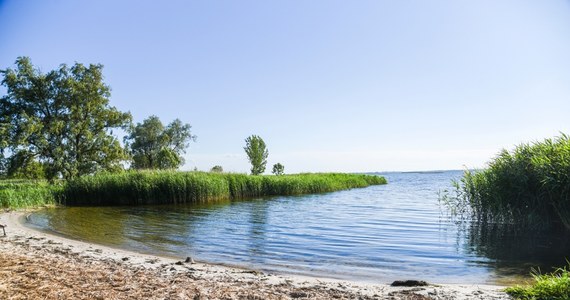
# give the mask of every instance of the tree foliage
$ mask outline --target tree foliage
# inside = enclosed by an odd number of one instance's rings
[[[272,172],[275,175],[283,175],[284,173],[284,167],[281,163],[277,163],[273,165]]]
[[[20,151],[11,156],[6,162],[5,170],[5,174],[8,178],[29,179],[42,179],[46,177],[45,169],[43,164],[34,159],[24,151]]]
[[[197,138],[191,134],[191,126],[188,124],[183,124],[178,118],[165,127],[157,116],[151,116],[129,129],[129,134],[125,140],[130,149],[132,157],[132,168],[137,169],[172,169],[177,168],[184,163],[183,155],[188,147],[190,142]]]
[[[109,105],[110,89],[103,81],[102,65],[96,64],[85,65],[77,63],[70,67],[63,63],[56,69],[44,74],[32,65],[31,60],[26,57],[20,57],[15,62],[16,68],[1,70],[3,77],[1,83],[7,90],[7,94],[0,98],[0,148],[10,157],[17,156],[11,162],[26,162],[23,166],[36,162],[43,166],[46,176],[50,179],[61,177],[68,179],[102,170],[111,170],[122,168],[122,162],[128,156],[111,130],[119,128],[127,128],[131,121],[131,113],[124,113]]]
[[[215,165],[215,166],[211,168],[210,172],[217,173],[223,173],[223,169],[222,166],[218,165]]]
[[[267,162],[268,152],[265,143],[262,138],[256,135],[253,135],[245,139],[246,145],[244,149],[252,166],[251,171],[251,175],[257,175],[262,174],[265,170]]]

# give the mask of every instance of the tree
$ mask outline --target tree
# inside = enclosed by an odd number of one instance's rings
[[[197,138],[191,134],[191,126],[188,124],[183,124],[178,118],[165,127],[157,116],[150,116],[141,123],[139,123],[129,129],[129,134],[125,139],[125,143],[129,146],[132,157],[132,168],[139,169],[170,169],[177,168],[184,163],[183,155],[188,147],[190,141],[194,141]]]
[[[278,163],[273,165],[272,173],[279,176],[284,174],[284,166],[280,163]]]
[[[212,167],[210,171],[210,172],[217,173],[223,173],[223,169],[222,166],[218,165],[217,165],[213,167]]]
[[[7,175],[7,170],[9,165],[9,161],[8,160],[5,156],[4,153],[3,148],[0,147],[0,179],[2,179],[6,177]],[[2,135],[0,133],[0,140],[2,139]]]
[[[117,170],[128,156],[111,130],[119,128],[127,129],[131,121],[131,113],[124,113],[109,105],[110,89],[103,81],[102,70],[103,66],[99,64],[86,66],[77,62],[69,68],[65,63],[56,69],[44,74],[33,66],[30,59],[26,57],[20,57],[15,62],[16,68],[0,70],[3,77],[1,84],[7,88],[7,94],[0,98],[0,149],[10,156],[16,155],[21,162],[38,162],[43,166],[47,177],[51,179],[61,177],[68,179],[102,170]]]
[[[251,171],[251,175],[257,175],[262,174],[265,170],[267,162],[268,152],[266,148],[265,142],[259,136],[253,135],[245,139],[246,145],[244,149],[252,166]]]
[[[13,155],[7,160],[5,168],[6,168],[6,177],[11,178],[36,179],[42,179],[46,177],[45,169],[43,164],[35,160],[32,156],[28,155],[23,151],[20,151]]]

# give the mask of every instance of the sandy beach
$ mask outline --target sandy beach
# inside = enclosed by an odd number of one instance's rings
[[[182,255],[177,259],[154,256],[97,245],[49,234],[27,227],[23,224],[27,213],[22,211],[0,213],[0,224],[6,225],[6,237],[0,232],[0,299],[511,299],[502,290],[502,286],[461,284],[443,284],[431,283],[427,286],[409,287],[393,287],[386,283],[371,284],[307,277],[263,273],[251,270],[201,263],[198,258],[188,258]]]

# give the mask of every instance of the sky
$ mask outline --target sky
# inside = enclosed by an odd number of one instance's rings
[[[136,123],[156,114],[165,124],[177,118],[191,125],[197,140],[188,147],[184,169],[208,170],[215,165],[221,165],[225,171],[248,172],[250,167],[243,149],[246,137],[255,134],[263,138],[269,150],[268,173],[275,162],[283,163],[286,173],[336,171],[341,172],[409,171],[482,168],[503,148],[511,149],[517,144],[536,141],[570,132],[570,0],[486,0],[314,1],[150,1],[0,0],[0,69],[13,68],[17,56],[29,56],[34,65],[46,73],[63,63],[104,64],[105,81],[112,89],[110,104],[123,111],[130,111]]]

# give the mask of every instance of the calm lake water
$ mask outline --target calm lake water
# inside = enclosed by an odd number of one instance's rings
[[[288,273],[371,282],[389,282],[399,279],[419,279],[441,283],[488,283],[505,282],[521,274],[528,274],[531,266],[540,266],[543,271],[551,271],[551,266],[565,266],[565,256],[570,256],[570,241],[562,234],[537,234],[515,235],[509,231],[475,227],[468,223],[459,226],[452,221],[438,203],[438,191],[450,188],[450,180],[460,178],[462,171],[422,173],[383,173],[389,183],[385,185],[318,195],[277,197],[203,205],[122,207],[79,207],[48,209],[33,214],[30,219],[30,225],[78,239],[146,253],[184,258],[189,255],[200,261],[240,266],[273,273]]]

